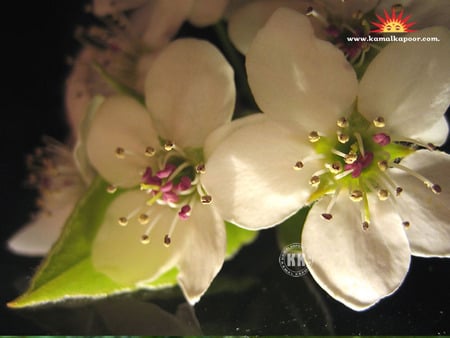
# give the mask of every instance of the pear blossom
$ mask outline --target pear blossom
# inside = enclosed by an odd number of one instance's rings
[[[27,162],[30,173],[28,183],[32,188],[37,188],[39,195],[37,202],[38,212],[32,217],[31,221],[15,233],[8,241],[8,249],[17,254],[31,256],[41,256],[46,254],[57,239],[65,222],[77,201],[86,190],[88,182],[84,180],[77,167],[71,152],[67,146],[53,139],[44,137],[45,147],[37,148],[34,155],[28,155]]]
[[[209,194],[217,195],[213,202],[225,219],[244,228],[257,230],[272,227],[291,216],[304,206],[312,206],[302,230],[301,243],[307,267],[318,284],[333,297],[354,310],[364,310],[395,291],[401,284],[409,268],[410,255],[450,257],[450,184],[448,175],[450,156],[436,149],[436,145],[443,145],[449,132],[444,115],[450,101],[450,32],[442,27],[433,27],[407,35],[411,37],[439,36],[440,42],[391,43],[380,52],[370,64],[359,84],[354,70],[339,49],[328,42],[315,38],[310,20],[297,12],[284,8],[276,11],[257,35],[248,53],[246,61],[249,83],[258,105],[264,113],[237,120],[211,134],[206,143],[214,146],[206,150],[208,171],[200,179]],[[220,171],[221,181],[213,179]]]
[[[198,301],[222,266],[225,253],[225,229],[223,220],[211,204],[214,197],[206,192],[198,179],[205,171],[202,149],[207,135],[221,125],[230,121],[235,101],[235,92],[232,69],[217,49],[208,42],[194,39],[181,39],[173,42],[164,49],[150,67],[145,86],[145,107],[133,98],[126,96],[114,96],[106,98],[95,114],[87,138],[87,155],[98,173],[112,185],[107,189],[111,193],[123,191],[110,205],[92,246],[92,260],[96,269],[122,285],[139,285],[153,280],[176,266],[179,270],[178,281],[188,301],[192,304]]]

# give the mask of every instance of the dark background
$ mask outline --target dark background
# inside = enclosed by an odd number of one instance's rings
[[[34,209],[35,194],[24,187],[25,171],[25,155],[41,144],[42,135],[49,135],[63,141],[68,129],[64,121],[63,96],[64,80],[70,69],[66,62],[68,56],[74,55],[79,45],[72,36],[76,25],[87,24],[91,19],[82,11],[86,1],[65,0],[43,0],[45,1],[6,2],[3,9],[2,36],[2,63],[1,138],[0,147],[1,202],[0,321],[0,334],[156,334],[155,324],[159,319],[148,308],[149,298],[163,310],[172,314],[183,300],[178,291],[157,296],[145,294],[119,297],[107,302],[95,302],[21,311],[7,309],[5,304],[23,291],[39,260],[12,255],[5,248],[5,240],[29,219],[29,215]],[[223,271],[213,284],[210,291],[194,309],[200,328],[204,334],[266,335],[273,334],[403,335],[450,335],[450,260],[413,258],[409,273],[404,283],[396,293],[368,311],[357,313],[336,302],[317,286],[311,277],[291,278],[284,274],[277,264],[279,250],[275,242],[273,230],[263,231],[254,245],[243,249],[236,259],[225,264]],[[105,308],[116,312],[116,317],[105,314]],[[187,326],[192,327],[192,318]]]

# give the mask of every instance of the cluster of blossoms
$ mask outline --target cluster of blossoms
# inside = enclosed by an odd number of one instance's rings
[[[139,286],[154,280],[176,267],[178,271],[178,283],[191,305],[198,301],[222,267],[226,245],[225,220],[245,229],[258,230],[276,226],[306,206],[311,207],[300,238],[292,238],[292,242],[300,241],[307,266],[317,283],[333,297],[352,309],[364,310],[396,290],[407,274],[411,255],[450,257],[450,235],[449,214],[450,184],[447,173],[450,162],[449,155],[436,149],[447,139],[448,125],[444,115],[450,102],[450,31],[444,26],[430,27],[413,32],[410,36],[437,37],[439,42],[379,45],[348,42],[346,36],[367,36],[370,32],[370,20],[384,8],[392,8],[393,13],[402,12],[404,7],[385,1],[255,1],[238,5],[224,1],[211,2],[198,0],[173,2],[142,0],[95,0],[90,9],[97,15],[115,19],[106,29],[93,28],[79,33],[86,39],[102,43],[88,43],[74,63],[74,70],[67,83],[67,110],[74,127],[75,141],[89,102],[98,94],[106,96],[87,120],[86,135],[77,143],[86,157],[75,162],[66,160],[67,152],[53,156],[59,168],[68,168],[58,187],[75,184],[75,198],[67,197],[68,211],[56,221],[61,226],[74,204],[92,178],[81,173],[94,172],[110,184],[106,193],[117,195],[106,212],[91,248],[92,263],[97,270],[119,284]],[[231,120],[236,108],[236,94],[233,69],[219,50],[208,41],[191,38],[172,39],[184,21],[200,27],[213,24],[223,17],[227,18],[230,39],[244,56],[249,86],[261,113]],[[435,8],[437,1],[430,5],[409,5],[419,18]],[[9,245],[17,251],[28,246],[29,237],[19,243],[14,238]],[[47,183],[49,166],[45,165],[43,172]]]

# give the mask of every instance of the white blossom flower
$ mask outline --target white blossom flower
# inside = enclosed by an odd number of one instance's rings
[[[87,139],[87,150],[90,160],[101,176],[111,183],[110,193],[118,188],[125,191],[115,199],[108,210],[91,249],[94,267],[115,281],[125,285],[134,285],[153,280],[175,266],[179,269],[178,280],[189,303],[197,302],[222,266],[225,253],[225,224],[210,204],[212,197],[205,192],[198,178],[205,171],[202,150],[206,136],[213,130],[230,120],[234,108],[235,94],[232,69],[217,49],[207,42],[193,39],[181,39],[169,44],[160,54],[151,66],[146,80],[145,93],[146,107],[128,96],[116,96],[107,98],[95,114]]]
[[[87,182],[83,180],[76,166],[72,153],[67,146],[49,138],[44,138],[45,146],[37,149],[34,155],[29,155],[27,159],[30,172],[28,185],[38,189],[39,197],[36,204],[39,210],[29,223],[24,226],[8,240],[8,249],[17,254],[32,256],[38,256],[45,255],[59,236],[66,219],[70,214],[77,200],[81,197],[87,186]]]
[[[212,134],[207,143],[216,144],[208,155],[207,170],[201,181],[209,193],[218,197],[213,202],[224,218],[247,229],[261,229],[276,225],[306,205],[313,205],[302,230],[301,242],[307,265],[314,278],[331,296],[355,310],[366,309],[397,289],[407,273],[411,255],[450,257],[450,185],[448,173],[450,156],[434,149],[430,142],[443,144],[449,132],[444,116],[450,97],[450,33],[443,27],[430,28],[408,35],[419,37],[437,36],[441,42],[393,43],[382,50],[369,66],[359,85],[354,71],[340,50],[328,42],[317,39],[307,17],[288,9],[278,9],[258,35],[247,55],[247,68],[249,83],[258,104],[264,113],[236,121]],[[223,180],[213,180],[219,171]]]

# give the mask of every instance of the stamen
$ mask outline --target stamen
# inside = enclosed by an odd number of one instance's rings
[[[373,122],[374,126],[378,128],[382,128],[385,127],[385,121],[383,117],[377,117],[377,118],[373,120]]]
[[[337,120],[337,126],[341,128],[345,128],[349,126],[349,122],[348,122],[347,118],[343,117]]]
[[[321,22],[323,24],[327,26],[328,26],[328,22],[326,18],[319,13],[311,6],[309,7],[308,7],[305,14],[308,16],[311,16],[315,18]]]
[[[320,177],[318,176],[312,176],[309,181],[309,182],[312,186],[316,186],[320,184]]]
[[[337,174],[341,172],[343,170],[342,165],[340,162],[335,162],[331,164],[326,164],[326,166],[332,174]]]
[[[392,141],[397,142],[411,143],[411,144],[425,148],[431,151],[435,151],[437,148],[434,144],[430,143],[424,143],[414,139],[403,137],[393,136]]]
[[[115,154],[118,159],[124,159],[125,157],[125,152],[124,148],[120,147],[117,147],[115,150]]]
[[[139,215],[138,220],[140,224],[144,225],[148,223],[150,219],[148,215],[144,213],[144,214]]]
[[[320,136],[317,131],[313,131],[309,133],[308,137],[310,142],[313,143],[314,143],[320,140]]]
[[[380,160],[382,161],[378,161],[377,164],[379,169],[384,172],[385,170],[389,168],[388,163],[386,160]]]
[[[212,197],[209,195],[203,195],[200,200],[202,204],[210,204],[212,201]]]
[[[334,177],[335,180],[339,180],[353,173],[354,169],[350,169],[345,171],[344,171],[339,174],[335,176]]]
[[[333,216],[332,217],[331,211],[335,204],[337,200],[338,196],[340,192],[340,188],[336,189],[326,209],[325,213],[321,214],[322,218],[326,220],[331,220]]]
[[[301,170],[304,166],[303,162],[302,161],[298,161],[294,164],[293,169],[296,170]]]
[[[438,194],[442,191],[441,187],[437,184],[432,183],[431,181],[422,175],[400,164],[394,163],[392,165],[393,167],[404,171],[410,175],[422,181],[433,193]]]
[[[399,187],[396,187],[396,196],[401,196],[399,195],[403,192],[403,188]]]
[[[347,164],[353,164],[358,158],[357,154],[353,153],[351,153],[347,154],[344,158],[344,162]]]
[[[150,242],[150,237],[148,235],[144,234],[141,237],[141,243],[144,244],[149,244]]]
[[[364,146],[362,138],[360,134],[361,133],[356,132],[355,134],[354,132],[354,135],[357,140],[359,148],[359,150],[363,158],[365,155]]]
[[[363,192],[359,190],[354,190],[352,191],[351,192],[349,198],[354,202],[359,202],[363,200]]]
[[[407,230],[410,226],[410,222],[408,221],[403,221],[402,224]]]
[[[337,137],[338,141],[342,144],[346,144],[350,139],[349,135],[342,133],[339,131],[337,133]]]
[[[201,163],[197,165],[195,169],[196,171],[196,173],[200,174],[204,174],[206,172],[206,168],[204,163]]]
[[[379,200],[384,201],[388,199],[389,198],[389,194],[388,190],[384,189],[380,189],[377,191],[377,195],[379,199]]]
[[[167,151],[171,151],[175,146],[175,144],[174,143],[170,141],[166,141],[164,145],[164,149]]]
[[[169,247],[171,243],[171,239],[169,235],[167,233],[164,238],[164,245],[167,247]]]
[[[153,157],[155,155],[156,151],[153,147],[149,146],[145,149],[145,156],[149,157]]]
[[[122,226],[126,226],[128,223],[128,219],[125,217],[120,217],[118,220],[118,224]]]
[[[331,148],[331,152],[336,155],[341,157],[344,158],[349,155],[338,150],[333,148],[332,150]]]
[[[113,194],[114,193],[117,191],[117,187],[113,185],[109,185],[106,190],[109,194]]]
[[[369,222],[365,221],[363,221],[362,224],[363,231],[364,229],[365,231],[368,230],[369,226]]]

